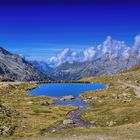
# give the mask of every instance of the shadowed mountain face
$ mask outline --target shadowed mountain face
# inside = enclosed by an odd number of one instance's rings
[[[6,77],[14,80],[29,81],[43,80],[47,80],[49,79],[47,75],[40,72],[31,65],[30,63],[26,61],[18,55],[14,54],[11,53],[1,47],[0,48],[0,76],[2,77]]]

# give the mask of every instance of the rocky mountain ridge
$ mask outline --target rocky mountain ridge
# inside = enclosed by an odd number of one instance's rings
[[[116,57],[118,58],[110,59],[106,58],[102,59],[99,59],[95,61],[78,62],[68,63],[69,62],[64,63],[61,65],[55,68],[50,74],[50,76],[57,80],[59,79],[64,80],[78,80],[82,78],[94,76],[97,76],[111,74],[117,73],[128,69],[137,64],[139,64],[140,60],[135,57],[132,57],[127,59],[120,57]]]
[[[2,77],[9,78],[13,80],[28,81],[33,81],[44,80],[48,80],[49,78],[46,74],[42,74],[44,73],[38,71],[37,69],[32,66],[32,64],[31,64],[22,58],[18,55],[17,54],[13,54],[1,47],[0,48],[0,77]]]

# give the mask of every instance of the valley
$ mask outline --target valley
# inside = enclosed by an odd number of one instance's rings
[[[140,111],[140,99],[136,96],[135,92],[134,87],[124,84],[128,83],[132,85],[139,86],[140,85],[139,81],[140,77],[140,69],[138,65],[136,67],[118,74],[108,75],[107,76],[93,77],[82,79],[79,81],[94,82],[103,83],[108,85],[109,87],[106,89],[87,92],[81,95],[81,99],[82,98],[90,103],[91,105],[90,107],[80,113],[81,118],[85,121],[96,124],[92,127],[87,128],[83,127],[79,127],[73,128],[68,126],[61,129],[57,131],[53,131],[45,132],[42,137],[40,134],[41,129],[48,128],[51,126],[54,126],[66,118],[69,112],[76,109],[75,107],[61,106],[55,106],[51,105],[56,99],[44,96],[34,96],[27,94],[26,90],[27,90],[37,87],[33,84],[27,84],[15,85],[11,86],[9,85],[1,86],[1,92],[0,97],[2,108],[7,108],[12,110],[11,115],[12,119],[8,123],[9,117],[5,114],[1,114],[1,121],[6,121],[5,125],[9,126],[14,124],[15,128],[15,133],[13,133],[13,136],[7,137],[3,137],[3,139],[21,139],[21,137],[26,137],[25,139],[29,140],[36,139],[34,140],[51,139],[66,139],[71,140],[76,138],[79,139],[94,139],[122,140],[127,140],[131,139],[136,140],[140,139],[139,131],[140,127],[139,123],[140,121],[139,115]],[[42,101],[48,101],[47,105],[42,105]],[[5,115],[6,117],[2,116]]]
[[[0,140],[140,140],[140,13],[140,0],[59,0],[0,0]]]

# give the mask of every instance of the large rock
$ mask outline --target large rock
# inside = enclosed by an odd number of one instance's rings
[[[67,119],[63,121],[64,126],[65,125],[74,124],[74,121],[70,119]]]
[[[45,100],[39,102],[41,103],[39,104],[47,106],[49,105],[49,102]]]
[[[114,121],[110,121],[105,124],[110,127],[116,125],[118,123]]]
[[[71,100],[76,99],[71,95],[67,96],[63,96],[60,100]]]

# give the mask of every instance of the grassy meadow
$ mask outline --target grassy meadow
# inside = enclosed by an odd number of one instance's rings
[[[46,129],[55,125],[66,118],[69,112],[75,109],[74,107],[62,106],[57,106],[53,105],[53,104],[56,99],[54,98],[42,96],[33,96],[27,93],[27,89],[28,90],[38,87],[34,84],[30,84],[24,83],[26,84],[14,85],[1,85],[0,88],[0,130],[4,130],[3,133],[7,136],[2,138],[8,139],[7,135],[8,136],[11,135],[13,136],[9,139],[15,138],[26,137],[39,135],[41,131],[41,130]]]
[[[125,83],[128,83],[139,86],[140,84],[140,69],[136,68],[119,74],[109,75],[97,77],[92,77],[81,79],[81,81],[88,82],[96,82],[103,83],[108,85],[107,89],[91,91],[82,94],[81,97],[82,98],[90,103],[91,107],[88,108],[80,114],[82,119],[88,122],[97,124],[94,127],[86,128],[81,127],[77,128],[67,128],[62,131],[60,131],[45,133],[42,137],[40,134],[41,130],[49,128],[56,125],[61,121],[68,117],[69,112],[76,109],[74,107],[58,106],[52,105],[56,99],[54,98],[42,96],[33,96],[27,93],[28,90],[38,87],[36,84],[31,84],[25,83],[18,85],[0,85],[0,128],[9,128],[8,134],[9,132],[11,136],[1,137],[0,140],[6,139],[9,140],[13,139],[28,140],[77,140],[140,140],[140,134],[139,132],[140,128],[140,99],[136,97],[134,89],[130,87],[125,85]]]

